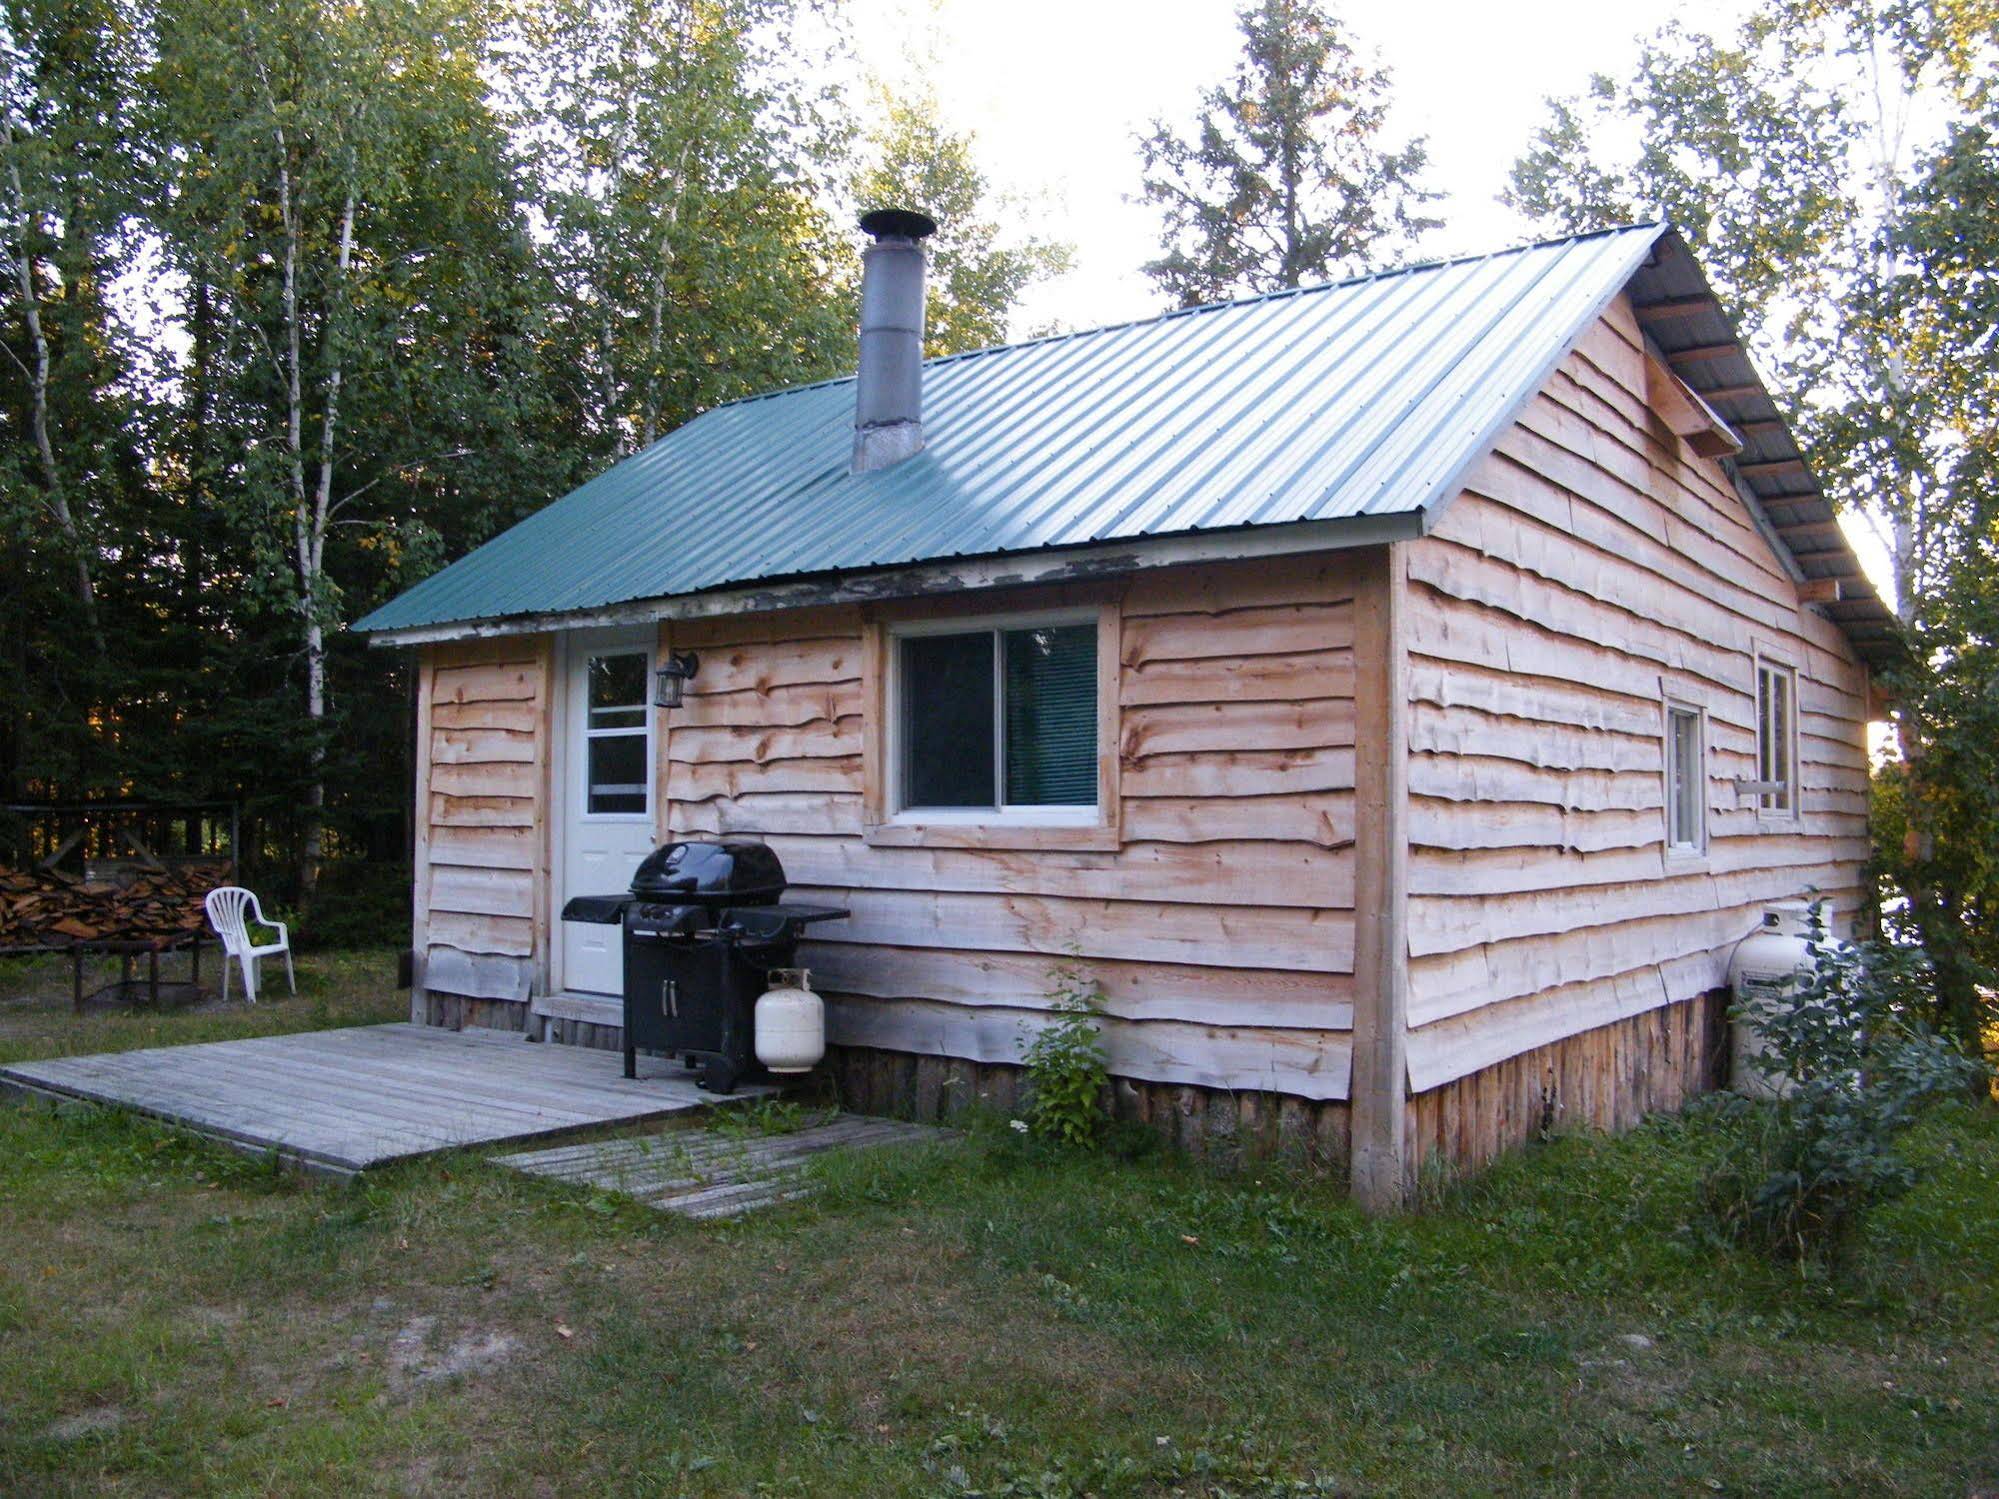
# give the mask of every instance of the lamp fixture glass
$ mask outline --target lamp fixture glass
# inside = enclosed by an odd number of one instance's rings
[[[695,677],[698,671],[698,656],[694,652],[681,653],[668,653],[656,672],[657,686],[655,704],[663,708],[677,708],[682,705],[685,683]]]

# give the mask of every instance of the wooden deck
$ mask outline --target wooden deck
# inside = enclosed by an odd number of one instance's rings
[[[732,1218],[755,1209],[809,1195],[814,1188],[805,1173],[809,1158],[826,1151],[927,1143],[953,1138],[953,1132],[933,1126],[844,1114],[784,1135],[746,1136],[699,1128],[641,1137],[593,1141],[492,1158],[496,1163],[540,1177],[622,1193],[656,1209],[699,1220]]]
[[[712,1107],[724,1100],[698,1089],[689,1075],[667,1061],[641,1058],[641,1078],[627,1081],[617,1052],[525,1042],[516,1033],[457,1031],[400,1023],[22,1063],[0,1068],[0,1091],[127,1108],[317,1172],[345,1177],[381,1163],[468,1146],[527,1140],[600,1126],[635,1123]],[[741,1100],[772,1090],[745,1086],[729,1097]]]

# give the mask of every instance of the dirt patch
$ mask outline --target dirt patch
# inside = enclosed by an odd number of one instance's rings
[[[45,1430],[49,1439],[66,1443],[79,1441],[116,1430],[129,1418],[123,1409],[114,1405],[93,1408],[56,1421]]]
[[[437,1317],[424,1315],[408,1319],[393,1337],[384,1363],[392,1384],[405,1389],[465,1377],[477,1377],[497,1372],[513,1363],[521,1347],[518,1337],[493,1329],[469,1328],[448,1337],[437,1332]]]

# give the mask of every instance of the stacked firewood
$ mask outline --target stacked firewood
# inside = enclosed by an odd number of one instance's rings
[[[119,879],[84,879],[47,868],[24,871],[0,866],[0,950],[120,941],[175,945],[201,931],[206,922],[202,899],[209,890],[228,881],[227,865],[184,865],[133,871]]]

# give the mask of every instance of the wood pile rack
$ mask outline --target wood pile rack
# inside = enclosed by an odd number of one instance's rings
[[[0,955],[67,953],[71,958],[73,1010],[81,1013],[87,1000],[115,992],[116,999],[160,1004],[163,989],[182,1001],[200,997],[200,952],[207,929],[201,898],[209,888],[238,881],[239,809],[234,801],[160,802],[109,800],[0,802]],[[123,959],[122,978],[85,995],[84,961],[91,955],[113,955]],[[186,982],[160,980],[160,954],[189,949],[192,973]],[[135,978],[135,961],[142,955],[149,959],[146,979]]]

